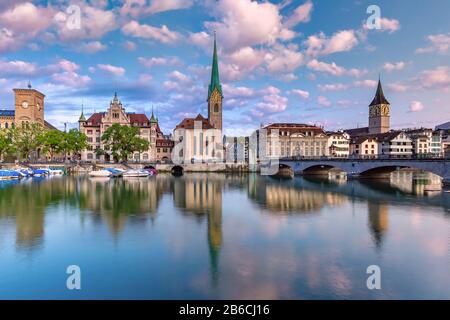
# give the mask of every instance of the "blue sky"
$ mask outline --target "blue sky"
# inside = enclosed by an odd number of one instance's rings
[[[224,124],[226,134],[246,134],[260,125],[276,121],[320,124],[329,130],[367,125],[368,105],[373,98],[376,82],[380,73],[386,96],[391,103],[392,127],[431,127],[450,120],[450,68],[449,64],[450,44],[450,1],[434,0],[431,5],[424,1],[355,1],[299,0],[269,1],[232,0],[147,0],[35,1],[3,0],[0,5],[0,107],[13,109],[13,87],[25,87],[29,79],[35,88],[46,94],[46,119],[61,128],[65,122],[74,128],[83,103],[86,115],[106,109],[116,90],[128,111],[150,113],[153,105],[164,131],[169,133],[183,117],[206,112],[206,100],[213,46],[213,29],[217,32],[221,78],[225,95]],[[369,16],[366,12],[369,5],[378,5],[381,10],[380,29],[368,30],[366,21]],[[79,26],[75,14],[66,12],[70,5],[80,9]]]

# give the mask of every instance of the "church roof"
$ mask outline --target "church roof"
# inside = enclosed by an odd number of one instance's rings
[[[380,79],[379,79],[376,93],[374,98],[369,106],[371,106],[383,104],[390,104],[388,100],[385,98],[382,87]]]
[[[204,118],[201,114],[199,114],[194,118],[186,118],[181,121],[176,127],[175,129],[194,129],[194,125],[196,121],[202,122],[202,129],[212,129],[213,127],[208,120],[209,119]]]
[[[209,99],[215,88],[216,88],[223,97],[222,88],[220,82],[219,75],[218,58],[217,54],[216,37],[215,32],[214,35],[214,47],[213,58],[211,75],[211,79],[210,84],[208,88],[208,99]]]

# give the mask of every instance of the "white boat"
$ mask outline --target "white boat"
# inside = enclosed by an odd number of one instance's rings
[[[106,170],[96,170],[98,171],[93,171],[89,172],[89,176],[92,177],[109,177],[113,174],[112,173]]]
[[[123,177],[148,177],[150,173],[144,170],[138,170],[130,169],[132,170],[128,170],[123,173]]]

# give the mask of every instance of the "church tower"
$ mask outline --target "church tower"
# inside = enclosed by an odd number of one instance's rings
[[[369,134],[378,134],[388,132],[390,129],[390,104],[384,95],[380,79],[379,78],[377,90],[375,96],[373,100],[369,106]]]
[[[216,35],[214,32],[214,49],[210,84],[208,88],[208,100],[207,98],[208,106],[208,119],[210,123],[213,127],[217,129],[222,130],[222,103],[223,99],[222,88],[220,83],[217,52],[216,41]]]
[[[38,91],[32,88],[30,82],[27,89],[13,89],[15,96],[15,121],[16,125],[25,125],[34,123],[38,123],[44,126],[44,101],[45,95]]]

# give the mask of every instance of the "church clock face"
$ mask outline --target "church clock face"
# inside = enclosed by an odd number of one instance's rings
[[[25,109],[27,109],[29,107],[29,103],[27,101],[23,101],[22,103],[22,107]]]
[[[222,102],[221,101],[221,96],[217,89],[215,89],[212,94],[210,98],[210,103],[214,104]]]
[[[387,105],[383,105],[381,108],[381,115],[384,116],[389,116],[389,107]]]

